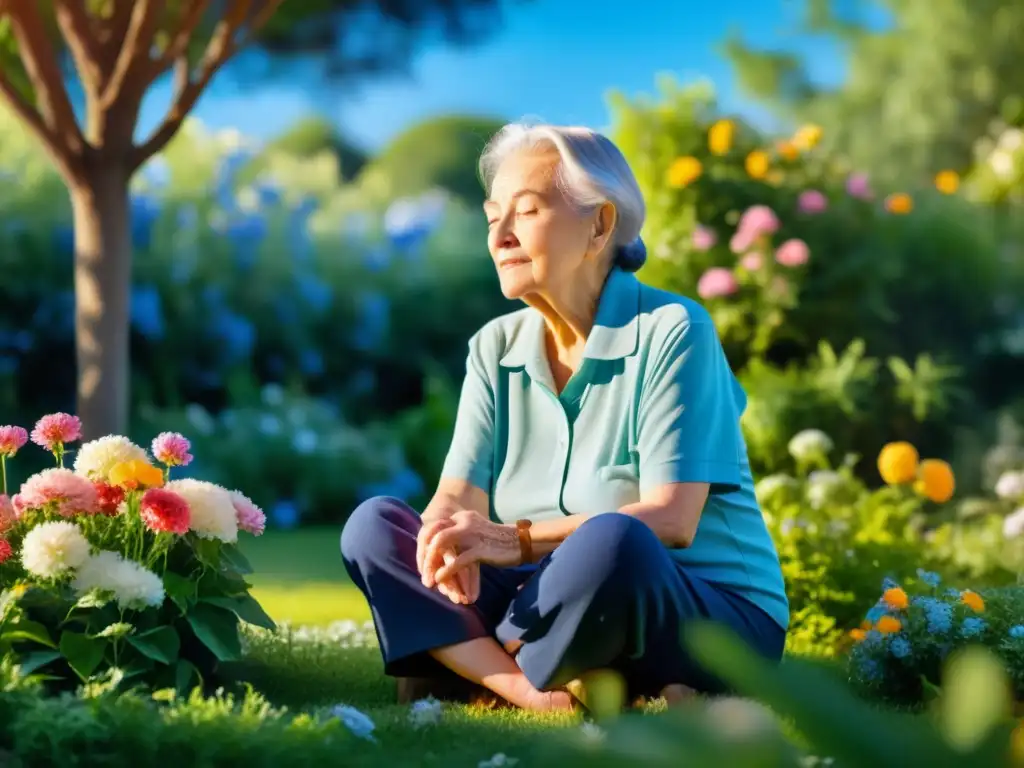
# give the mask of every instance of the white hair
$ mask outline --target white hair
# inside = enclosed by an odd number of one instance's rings
[[[500,165],[511,155],[519,152],[554,149],[560,157],[556,180],[565,197],[582,210],[587,211],[609,202],[615,206],[617,218],[612,240],[617,253],[616,260],[629,269],[638,269],[646,255],[639,235],[645,219],[646,207],[639,185],[626,159],[616,145],[604,135],[585,127],[569,127],[541,124],[512,123],[505,126],[489,141],[480,158],[479,168],[484,187],[488,195]]]

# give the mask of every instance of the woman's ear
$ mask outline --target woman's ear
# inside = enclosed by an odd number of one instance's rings
[[[607,202],[601,205],[596,212],[593,223],[591,242],[590,256],[595,256],[603,252],[610,241],[617,221],[617,212],[613,203]]]

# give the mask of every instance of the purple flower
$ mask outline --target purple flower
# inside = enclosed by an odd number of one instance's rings
[[[806,190],[798,197],[798,208],[802,213],[811,214],[816,214],[824,212],[828,207],[828,201],[825,195],[821,192],[817,190]]]
[[[717,242],[717,234],[711,229],[699,224],[694,228],[692,235],[692,245],[698,251],[704,252],[715,246]]]
[[[846,187],[847,192],[850,196],[858,199],[867,200],[872,199],[874,195],[871,189],[867,174],[861,172],[851,173],[847,180]]]

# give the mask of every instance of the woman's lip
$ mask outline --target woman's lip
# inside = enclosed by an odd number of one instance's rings
[[[530,263],[530,259],[522,259],[518,258],[516,259],[507,259],[499,262],[499,266],[503,268],[521,265]]]

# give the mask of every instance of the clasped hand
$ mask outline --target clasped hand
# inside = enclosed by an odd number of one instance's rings
[[[443,518],[425,522],[418,535],[417,546],[417,564],[423,584],[429,588],[435,588],[455,603],[472,604],[478,599],[480,592],[480,564],[484,563],[499,567],[519,565],[521,557],[517,533],[512,527],[494,523],[473,511],[462,510]]]

